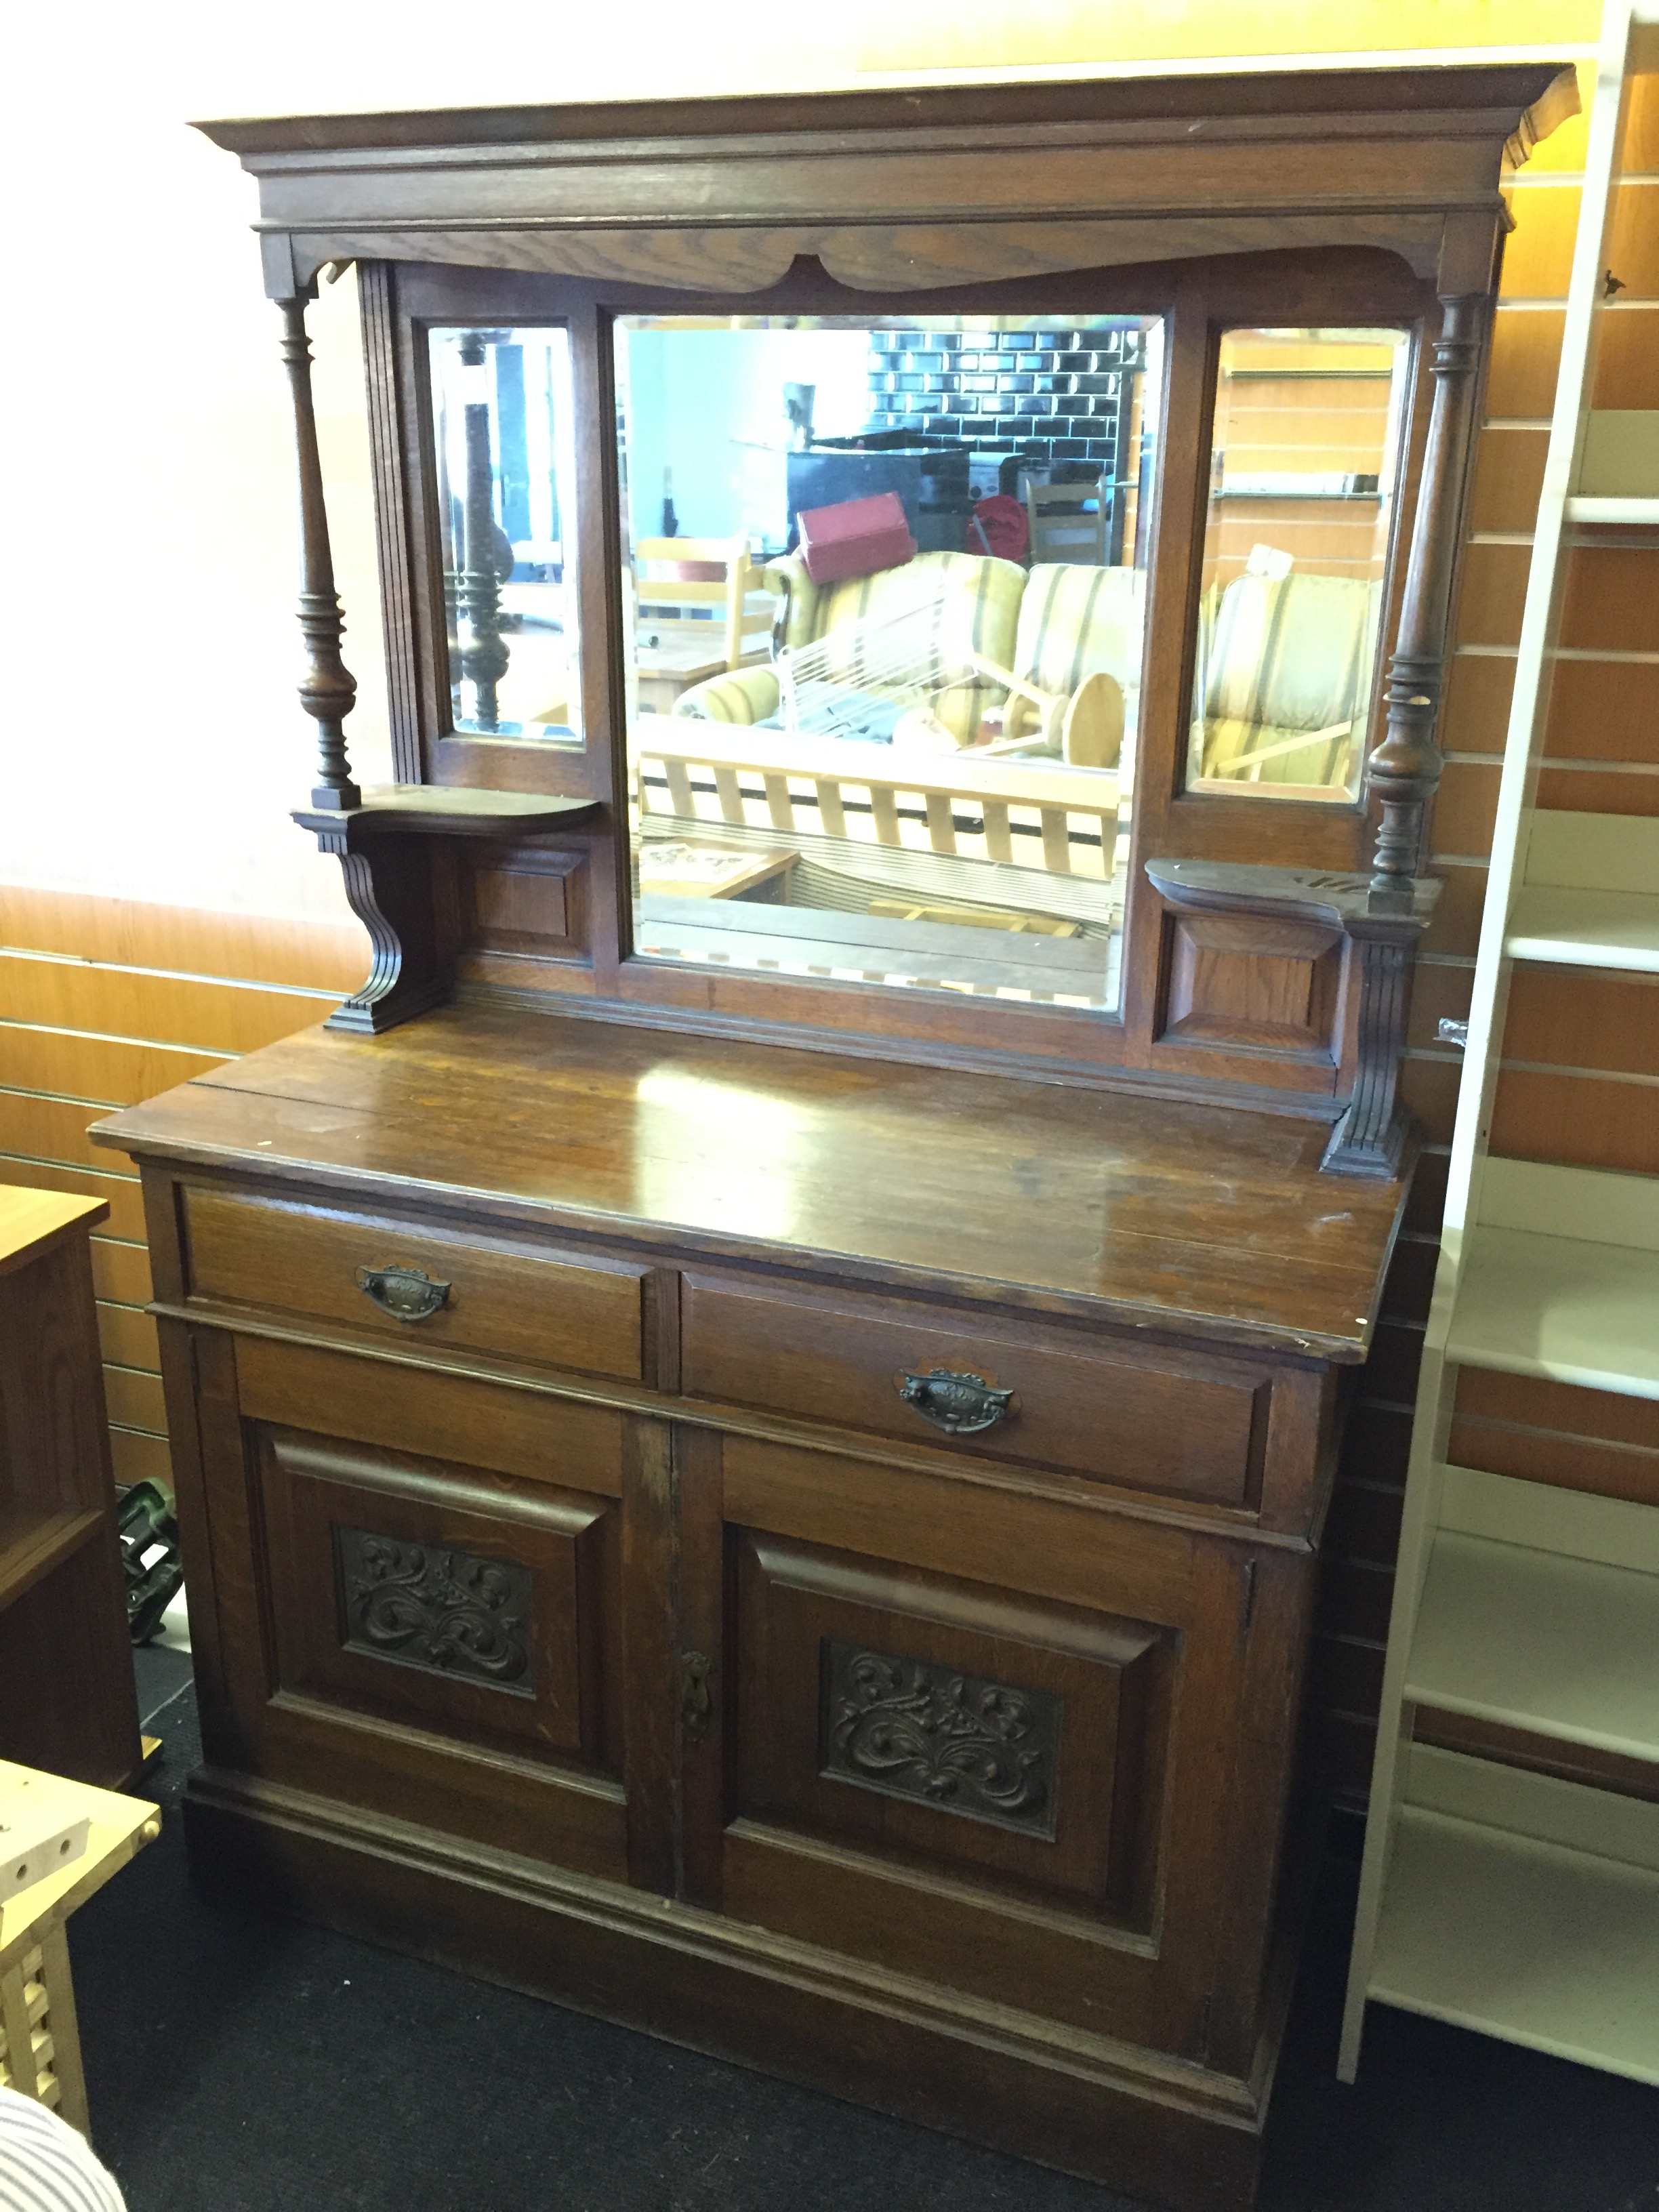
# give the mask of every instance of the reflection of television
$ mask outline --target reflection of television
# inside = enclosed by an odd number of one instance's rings
[[[799,512],[890,492],[897,494],[919,551],[962,551],[974,495],[969,483],[968,448],[959,447],[855,451],[820,447],[786,456],[789,548],[797,546]]]

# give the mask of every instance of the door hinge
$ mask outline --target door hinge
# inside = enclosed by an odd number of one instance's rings
[[[1243,1632],[1248,1634],[1252,1624],[1256,1596],[1258,1559],[1253,1554],[1247,1561],[1244,1567],[1244,1598],[1242,1625]]]

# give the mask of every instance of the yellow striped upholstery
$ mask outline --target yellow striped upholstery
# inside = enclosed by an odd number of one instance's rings
[[[1246,756],[1262,753],[1304,732],[1327,732],[1365,716],[1372,674],[1380,588],[1366,580],[1296,573],[1284,578],[1239,575],[1206,605],[1202,629],[1200,689],[1205,718],[1202,774],[1223,776]],[[1339,778],[1352,746],[1346,732],[1259,761],[1250,781],[1322,785]]]
[[[1145,604],[1145,573],[1128,568],[1100,568],[1075,563],[1038,564],[1031,568],[1020,608],[1012,669],[1016,674],[1045,691],[1067,695],[1076,690],[1085,676],[1103,670],[1113,675],[1127,691],[1139,683]]]
[[[757,665],[732,671],[686,689],[675,702],[673,710],[677,714],[739,725],[750,725],[768,720],[776,714],[781,696],[777,678],[769,665]]]

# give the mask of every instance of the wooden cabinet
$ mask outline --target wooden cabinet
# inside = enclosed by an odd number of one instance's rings
[[[723,1645],[729,1656],[723,1832],[704,1838],[725,1909],[788,1935],[1088,2033],[1108,2032],[1202,2063],[1210,1975],[1210,1893],[1199,1871],[1213,1862],[1227,1824],[1212,1762],[1232,1736],[1233,1652],[1243,1627],[1244,1559],[1177,1533],[1018,1495],[965,1500],[944,1477],[913,1475],[735,1441],[725,1450],[723,1524],[728,1558]]]
[[[109,1212],[105,1202],[18,1188],[0,1189],[0,1757],[110,1789],[128,1787],[143,1770],[135,1687],[124,1602],[88,1232]]]
[[[143,1167],[208,1751],[187,1814],[201,1877],[1194,2211],[1248,2204],[1294,1960],[1298,1827],[1290,1818],[1299,1682],[1345,1370],[1365,1357],[1416,1139],[1398,1091],[1413,955],[1438,886],[1419,877],[1461,501],[1504,216],[1501,175],[1574,101],[1571,74],[1534,65],[1102,82],[208,125],[259,178],[262,250],[295,396],[315,788],[296,819],[335,857],[375,950],[372,975],[327,1024],[105,1125]],[[1303,341],[1387,381],[1376,422],[1366,558],[1206,539],[1224,344],[1244,330],[1279,374]],[[396,785],[356,783],[304,322],[319,270],[355,260],[362,294]],[[870,418],[837,463],[911,510],[856,572],[818,573],[781,444],[808,440],[818,389]],[[1000,559],[969,518],[1031,428],[1097,514],[1078,559]],[[665,713],[646,680],[664,617],[726,646]],[[922,450],[902,458],[911,392],[938,400]],[[690,548],[659,535],[671,482]]]
[[[1123,1107],[1116,1159],[1099,1171],[1097,1219],[1179,1191],[1195,1138],[1231,1196],[1209,1213],[1205,1266],[1223,1310],[1200,1319],[1139,1238],[1036,1221],[987,1114],[963,1120],[957,1162],[1003,1251],[1000,1280],[949,1273],[951,1243],[902,1208],[939,1124],[926,1079],[889,1098],[882,1168],[839,1191],[824,1170],[858,1146],[866,1106],[852,1066],[542,1015],[514,1048],[486,1008],[457,1007],[380,1041],[311,1033],[104,1125],[144,1166],[209,1759],[186,1815],[202,1876],[1187,2207],[1247,2201],[1294,1943],[1293,1723],[1344,1367],[1364,1348],[1402,1200],[1399,1184],[1354,1184],[1340,1224],[1341,1305],[1276,1274],[1261,1238],[1317,1240],[1329,1209],[1317,1127],[1280,1121],[1270,1173],[1259,1164],[1260,1124],[1224,1108]],[[689,1158],[707,1088],[724,1083],[757,1115],[815,1097],[818,1143],[778,1185],[792,1241],[707,1226],[708,1182]],[[386,1102],[438,1035],[456,1068],[477,1067],[488,1039],[501,1109],[444,1147]],[[649,1222],[616,1205],[618,1172],[653,1096],[688,1104]],[[1048,1169],[1063,1182],[1095,1158],[1096,1098],[1079,1090],[1045,1097]],[[399,1320],[377,1301],[375,1272],[401,1264],[451,1288]],[[512,1098],[532,1073],[558,1153],[515,1126]],[[972,1386],[964,1429],[953,1401],[906,1392],[943,1372]],[[969,1109],[1003,1097],[1004,1078],[944,1078]],[[230,1157],[250,1115],[280,1135]]]
[[[621,1881],[627,1869],[623,1792],[621,1516],[625,1422],[617,1412],[217,1330],[191,1333],[198,1400],[185,1410],[201,1450],[180,1513],[258,1565],[246,1579],[191,1590],[225,1664],[223,1720],[233,1734],[224,1763],[297,1790],[332,1796],[349,1771],[352,1801],[380,1815]]]

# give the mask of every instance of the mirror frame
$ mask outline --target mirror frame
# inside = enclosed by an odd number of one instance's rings
[[[1543,64],[1174,76],[448,113],[286,118],[202,126],[258,176],[266,288],[284,314],[300,440],[307,608],[334,602],[303,347],[303,302],[328,262],[359,261],[398,787],[364,796],[350,780],[339,722],[350,701],[331,616],[306,615],[323,774],[304,823],[343,858],[403,839],[400,858],[358,870],[378,967],[338,1025],[376,1030],[436,1002],[458,978],[629,1018],[1061,1079],[1136,1078],[1176,1094],[1330,1116],[1350,1099],[1345,1172],[1395,1173],[1406,1128],[1395,1101],[1411,957],[1437,888],[1415,876],[1440,761],[1434,741],[1475,412],[1504,229],[1503,173],[1578,104],[1571,70]],[[624,795],[611,313],[1162,313],[1170,320],[1120,1013],[1115,1016],[661,965],[630,956]],[[1364,807],[1236,799],[1182,791],[1218,331],[1224,325],[1410,326],[1417,358],[1386,603],[1387,734],[1370,756]],[[442,735],[447,703],[434,697],[423,327],[568,319],[573,340],[585,750]],[[518,867],[559,883],[534,927],[504,921]]]
[[[1394,323],[1413,332],[1412,398],[1402,424],[1401,489],[1384,590],[1384,652],[1396,624],[1427,416],[1422,341],[1434,292],[1393,255],[1335,247],[1081,271],[995,284],[896,293],[851,292],[806,262],[765,292],[707,295],[512,271],[419,264],[383,265],[363,295],[371,351],[390,350],[398,365],[392,399],[392,450],[376,445],[381,537],[408,543],[410,588],[386,635],[399,780],[601,799],[616,842],[607,894],[592,899],[587,966],[562,962],[553,987],[583,994],[614,972],[614,994],[632,1006],[684,1011],[712,996],[727,1018],[890,1038],[1081,1066],[1152,1065],[1160,1055],[1207,1076],[1215,1054],[1183,1040],[1160,1050],[1154,1031],[1161,969],[1158,900],[1140,865],[1147,854],[1352,871],[1363,866],[1377,824],[1375,805],[1255,801],[1184,793],[1185,729],[1197,623],[1210,430],[1220,331],[1243,322]],[[1161,315],[1165,322],[1163,439],[1147,541],[1147,625],[1118,1009],[1053,1009],[829,981],[722,973],[710,994],[708,972],[634,956],[625,855],[627,783],[612,319],[635,313],[688,314],[836,313],[893,321],[928,314],[1059,316],[1109,312]],[[574,747],[451,731],[426,333],[471,324],[490,328],[559,325],[570,330],[575,406],[577,566],[585,744]],[[478,955],[463,971],[501,981],[500,963]]]

